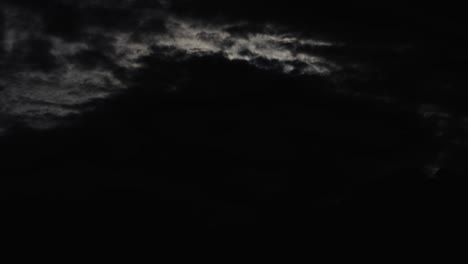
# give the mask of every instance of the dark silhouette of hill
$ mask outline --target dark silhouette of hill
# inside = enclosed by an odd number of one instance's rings
[[[454,180],[453,172],[435,179],[428,178],[423,169],[444,146],[435,137],[431,126],[407,106],[389,105],[348,95],[334,93],[334,84],[320,77],[282,75],[271,71],[263,71],[243,62],[229,62],[217,55],[170,62],[157,54],[145,60],[146,67],[134,76],[134,87],[110,100],[97,103],[95,110],[77,118],[78,122],[54,130],[41,132],[19,127],[8,136],[1,139],[0,157],[2,164],[1,190],[3,205],[16,215],[25,216],[34,211],[47,218],[69,215],[75,221],[93,221],[102,217],[112,222],[127,221],[137,228],[142,226],[183,228],[218,227],[266,228],[274,226],[278,229],[297,228],[315,228],[323,224],[330,225],[361,220],[372,214],[376,226],[381,221],[422,213],[419,217],[448,210],[455,194],[448,190],[449,183]],[[342,218],[351,212],[353,220]]]

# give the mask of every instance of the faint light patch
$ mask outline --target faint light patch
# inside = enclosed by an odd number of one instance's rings
[[[25,33],[18,32],[15,30],[5,30],[4,45],[4,49],[7,54],[11,53],[16,43],[21,41],[27,39],[28,35],[29,34]]]
[[[113,76],[112,73],[104,69],[98,69],[89,71],[81,70],[73,65],[69,64],[58,70],[49,73],[39,72],[25,72],[17,73],[6,82],[7,89],[0,91],[0,112],[13,116],[43,119],[40,117],[66,117],[67,115],[79,113],[79,105],[89,102],[95,99],[105,98],[114,92],[119,88],[125,88],[124,84]],[[36,128],[37,126],[28,121],[28,123]]]
[[[59,38],[55,37],[51,37],[50,39],[53,45],[53,47],[51,51],[51,54],[59,58],[63,59],[67,56],[71,56],[76,54],[80,52],[81,51],[88,50],[89,48],[88,44],[84,42],[66,42]]]
[[[439,173],[441,169],[441,167],[440,166],[436,164],[431,164],[433,165],[429,165],[425,166],[424,170],[427,177],[433,179],[437,178]]]
[[[3,7],[4,29],[5,27],[4,35],[3,48],[7,54],[11,53],[16,45],[16,44],[24,41],[32,37],[38,37],[41,35],[43,24],[41,19],[38,15],[31,11],[21,10],[17,8],[7,7]]]
[[[175,85],[170,86],[167,90],[169,92],[175,92],[179,91],[179,87]]]
[[[137,61],[142,57],[147,56],[151,54],[151,48],[150,43],[140,42],[132,40],[131,33],[120,33],[115,36],[115,42],[113,45],[116,51],[116,55],[115,53],[117,63],[121,66],[128,69],[135,69],[139,68],[143,65]]]
[[[439,107],[435,105],[424,104],[419,106],[418,111],[424,118],[443,118],[445,119],[450,117],[451,116],[450,114]]]

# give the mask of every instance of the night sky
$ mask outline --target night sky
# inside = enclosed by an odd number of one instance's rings
[[[257,0],[215,1],[209,0],[1,0],[0,9],[0,199],[4,214],[25,226],[40,221],[50,225],[76,222],[75,227],[126,226],[145,232],[158,229],[185,231],[242,230],[250,232],[327,232],[341,227],[386,229],[440,227],[456,220],[464,197],[461,179],[468,173],[466,137],[468,122],[466,63],[468,58],[464,12],[457,6],[408,3],[404,1],[362,1],[344,4],[337,1]]]

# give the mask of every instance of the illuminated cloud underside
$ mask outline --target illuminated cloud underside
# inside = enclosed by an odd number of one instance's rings
[[[328,74],[339,67],[329,61],[319,57],[304,53],[297,53],[285,47],[288,43],[292,46],[306,45],[312,46],[332,46],[332,43],[316,41],[307,39],[301,39],[283,34],[270,34],[259,32],[250,32],[243,36],[235,36],[225,31],[230,25],[218,26],[210,26],[178,20],[172,19],[166,24],[169,29],[169,34],[162,36],[156,40],[156,45],[172,47],[185,51],[190,54],[202,56],[206,54],[221,53],[225,55],[229,60],[244,60],[260,67],[265,67],[256,63],[255,59],[263,59],[274,62],[279,63],[285,74],[291,72],[296,69],[295,64],[300,63],[306,65],[301,70],[303,74]]]
[[[98,98],[105,98],[114,93],[127,87],[124,80],[119,79],[109,68],[103,67],[84,69],[77,66],[71,58],[79,52],[89,50],[91,45],[85,41],[79,42],[66,42],[57,37],[50,36],[42,32],[40,21],[32,16],[33,25],[16,28],[12,24],[5,35],[4,49],[6,53],[6,60],[0,63],[8,66],[16,63],[14,52],[16,46],[29,39],[38,36],[52,44],[50,54],[60,66],[50,71],[32,70],[26,66],[15,65],[18,70],[0,77],[0,109],[1,113],[22,119],[34,127],[41,128],[53,126],[50,120],[81,112],[80,106]],[[296,52],[287,47],[294,46],[330,46],[334,44],[307,39],[303,39],[289,34],[257,32],[248,32],[241,36],[230,34],[227,29],[234,25],[209,25],[167,17],[166,22],[167,32],[142,35],[135,39],[134,32],[116,31],[106,31],[97,27],[87,29],[88,40],[95,36],[106,36],[112,49],[100,51],[110,58],[116,65],[130,72],[143,66],[138,62],[144,57],[152,54],[152,47],[168,47],[184,52],[190,56],[204,56],[214,54],[223,54],[227,60],[241,60],[267,70],[280,69],[285,75],[290,73],[328,75],[339,67],[323,58]],[[259,59],[269,63],[258,63]]]

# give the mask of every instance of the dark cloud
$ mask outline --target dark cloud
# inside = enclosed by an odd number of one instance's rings
[[[53,35],[71,41],[79,40],[83,35],[83,31],[91,27],[105,28],[107,30],[118,30],[149,31],[155,32],[164,30],[164,25],[163,21],[160,17],[161,6],[158,1],[144,1],[136,0],[114,1],[93,1],[91,0],[78,2],[65,0],[47,0],[39,5],[36,1],[31,1],[24,0],[20,1],[8,1],[4,6],[18,8],[24,11],[32,12],[40,18],[45,33]]]
[[[15,44],[14,48],[10,51],[9,56],[9,60],[12,60],[13,66],[20,67],[24,70],[26,68],[33,70],[49,71],[59,66],[58,62],[56,58],[51,52],[53,44],[47,39],[33,38],[29,38],[21,41]]]
[[[85,69],[93,69],[101,67],[107,68],[115,65],[111,58],[99,50],[94,49],[92,50],[84,50],[79,52],[75,54],[71,57],[71,60],[81,67]]]
[[[75,108],[84,103],[107,95],[123,87],[132,69],[138,66],[133,61],[139,57],[136,41],[144,34],[156,34],[165,31],[165,15],[160,12],[160,6],[157,2],[143,1],[81,1],[55,0],[45,1],[40,4],[34,1],[2,1],[1,24],[1,57],[2,71],[0,76],[1,94],[0,111],[6,114],[28,119],[35,124],[45,123],[54,116],[62,117],[75,112]]]
[[[4,57],[6,52],[5,48],[6,42],[5,44],[6,38],[6,29],[5,20],[6,20],[4,11],[2,11],[1,13],[0,11],[0,61]],[[3,10],[3,6],[0,5],[0,8]]]

